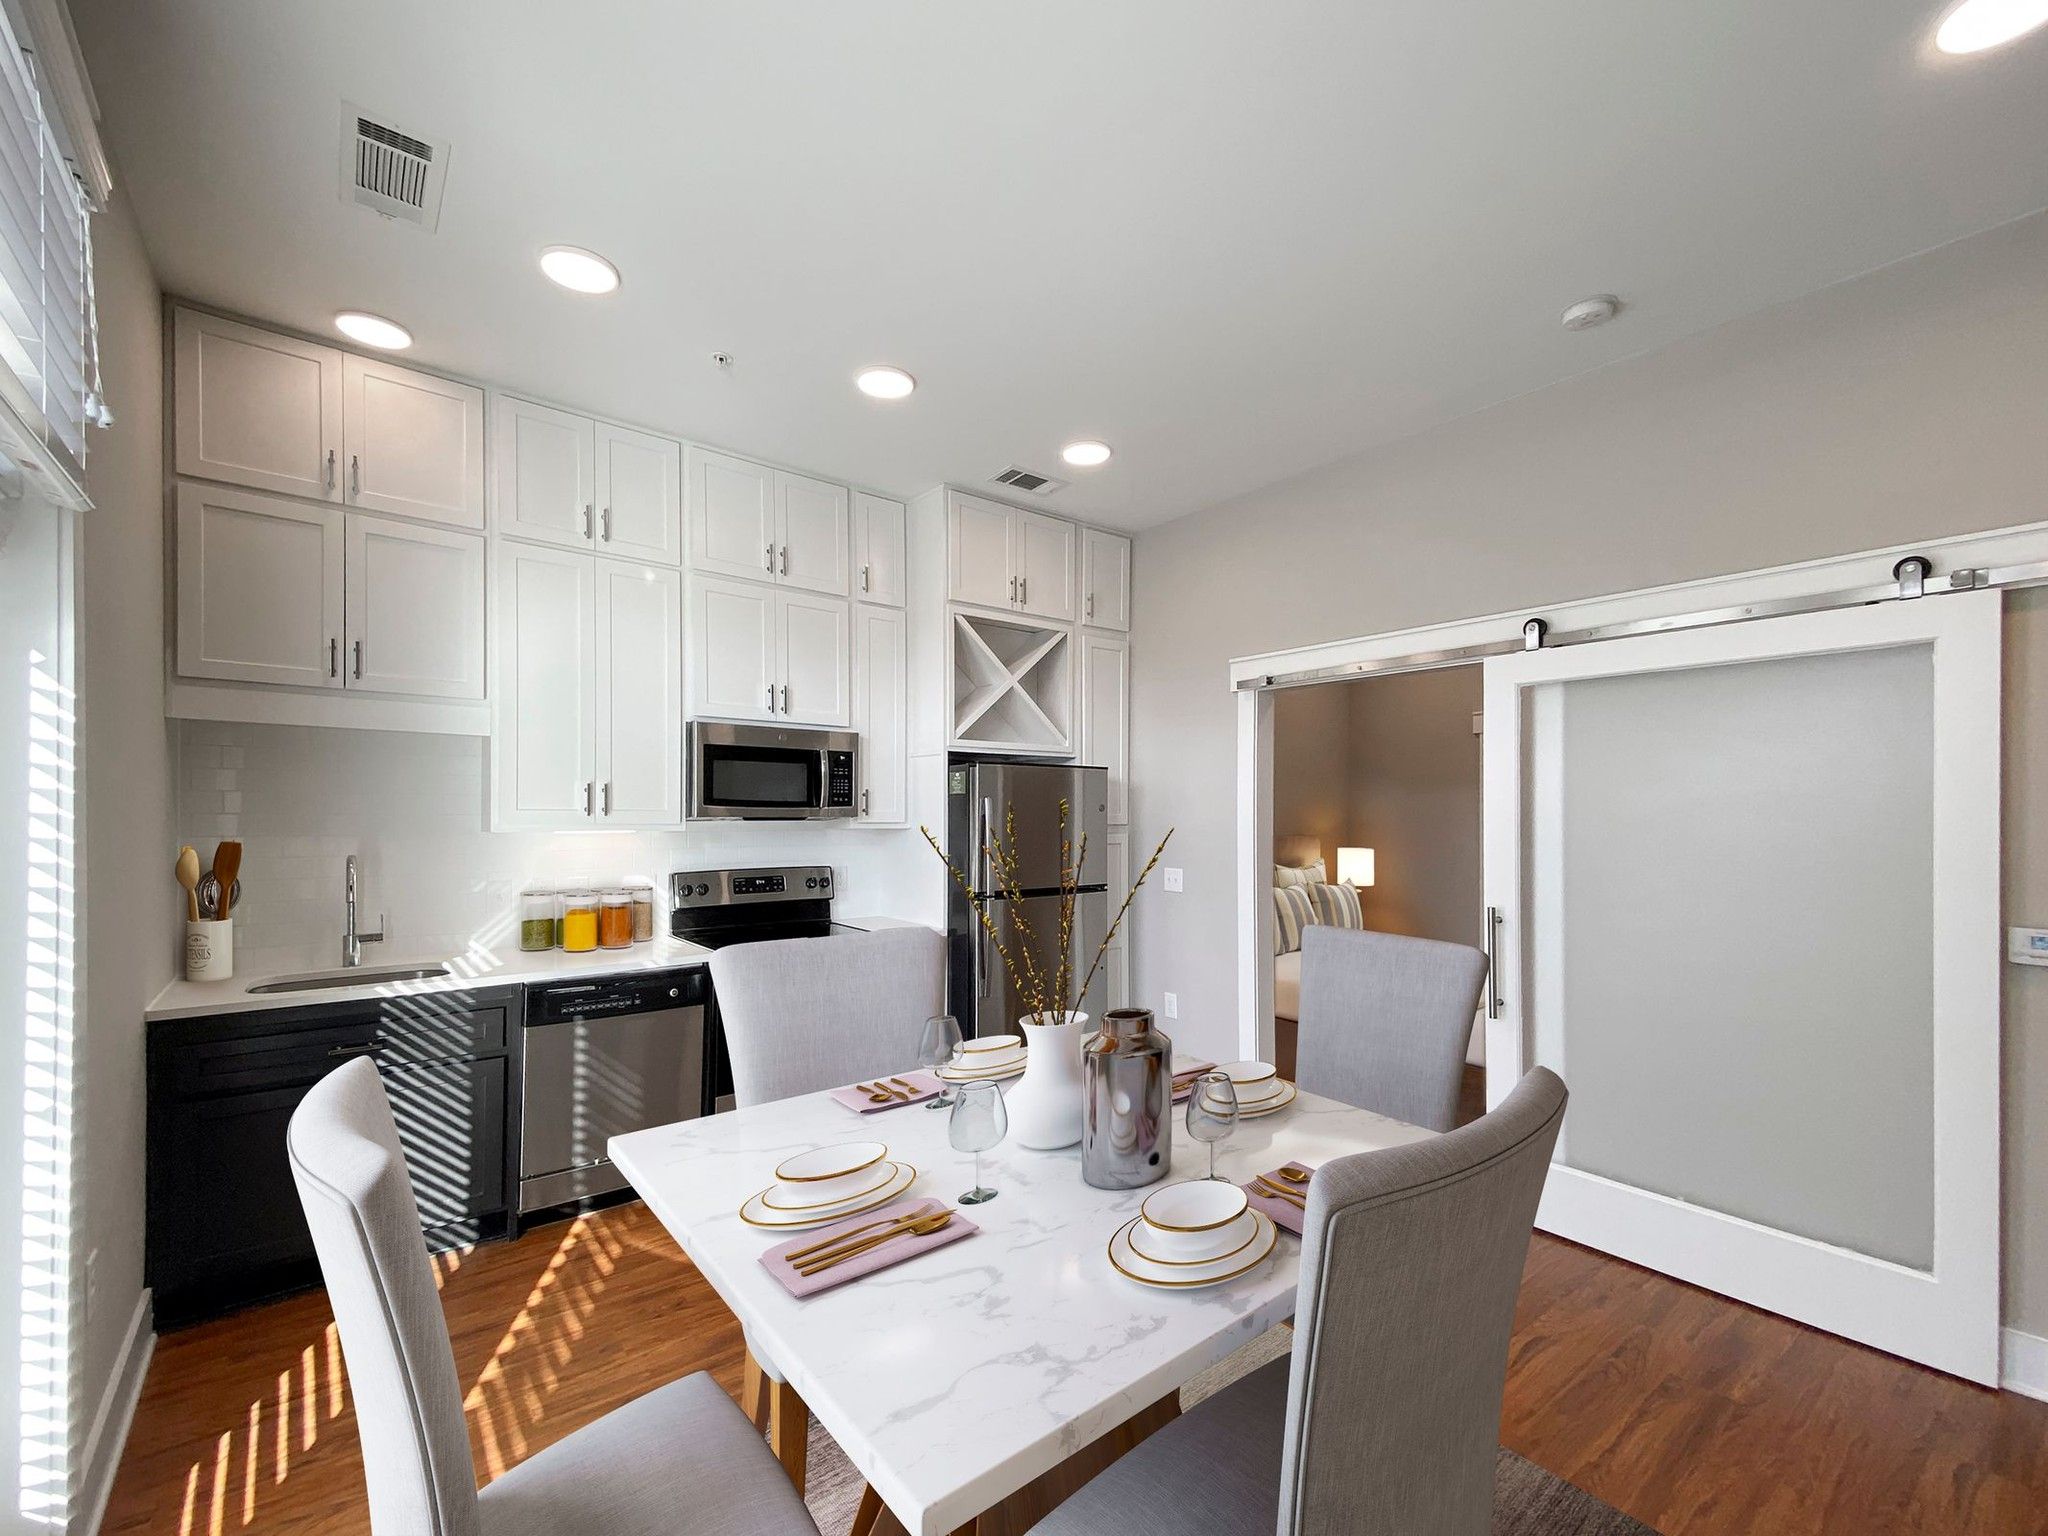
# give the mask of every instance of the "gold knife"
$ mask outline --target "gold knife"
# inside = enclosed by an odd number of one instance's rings
[[[808,1277],[848,1262],[903,1237],[918,1237],[938,1232],[950,1223],[953,1212],[947,1211],[926,1213],[904,1228],[874,1235],[847,1248],[829,1253],[807,1261],[796,1268],[799,1275]]]
[[[876,1219],[784,1255],[785,1260],[793,1263],[876,1229],[906,1222],[914,1218],[918,1213],[910,1212],[891,1218]]]

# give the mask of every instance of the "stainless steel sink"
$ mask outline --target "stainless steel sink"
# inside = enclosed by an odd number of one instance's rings
[[[361,987],[397,982],[433,979],[450,975],[449,969],[441,964],[416,966],[379,968],[365,967],[347,968],[275,977],[247,988],[250,994],[265,994]]]

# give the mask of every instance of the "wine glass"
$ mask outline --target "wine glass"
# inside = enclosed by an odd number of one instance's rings
[[[944,1066],[952,1060],[962,1038],[957,1020],[952,1015],[939,1015],[927,1019],[921,1027],[917,1050],[917,1063],[928,1071]],[[928,1109],[950,1108],[954,1100],[954,1088],[942,1081],[940,1093],[926,1104]]]
[[[957,1088],[949,1122],[949,1140],[954,1150],[972,1153],[974,1160],[974,1188],[959,1197],[959,1203],[966,1205],[983,1203],[995,1197],[998,1191],[981,1185],[979,1154],[998,1145],[1007,1133],[1007,1115],[1002,1093],[994,1083],[967,1083]]]
[[[1231,1135],[1239,1116],[1239,1106],[1233,1081],[1226,1072],[1214,1071],[1197,1078],[1187,1103],[1186,1128],[1191,1138],[1209,1145],[1209,1180],[1218,1179],[1215,1163],[1217,1145]]]

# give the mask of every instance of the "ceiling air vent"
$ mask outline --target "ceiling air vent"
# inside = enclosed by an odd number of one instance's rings
[[[344,101],[341,138],[343,197],[382,215],[432,231],[438,226],[448,149],[446,141],[429,141]]]
[[[1012,465],[991,477],[991,483],[1005,486],[1015,490],[1047,495],[1065,488],[1068,482]]]

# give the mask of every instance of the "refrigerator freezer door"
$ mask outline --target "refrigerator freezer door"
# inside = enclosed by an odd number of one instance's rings
[[[967,768],[966,805],[954,807],[953,825],[962,826],[971,850],[973,877],[978,892],[994,894],[995,881],[982,851],[990,837],[1008,846],[1007,828],[1013,815],[1017,860],[1017,890],[1028,892],[1059,889],[1061,859],[1060,802],[1068,803],[1067,841],[1078,851],[1084,833],[1087,845],[1080,886],[1107,884],[1107,770],[1097,767],[983,762]],[[970,867],[964,858],[955,854],[963,869]]]
[[[1014,903],[996,898],[982,904],[989,913],[1003,948],[1021,965],[1024,954],[1030,953],[1049,980],[1058,945],[1060,897],[1039,895]],[[1015,1024],[1030,1010],[990,936],[976,921],[972,938],[974,998],[973,1034],[1016,1033]],[[1106,891],[1083,891],[1075,897],[1074,932],[1070,953],[1073,972],[1070,988],[1079,988],[1105,935],[1110,916]],[[1086,996],[1073,1006],[1098,1020],[1108,997],[1108,965],[1105,960]]]

